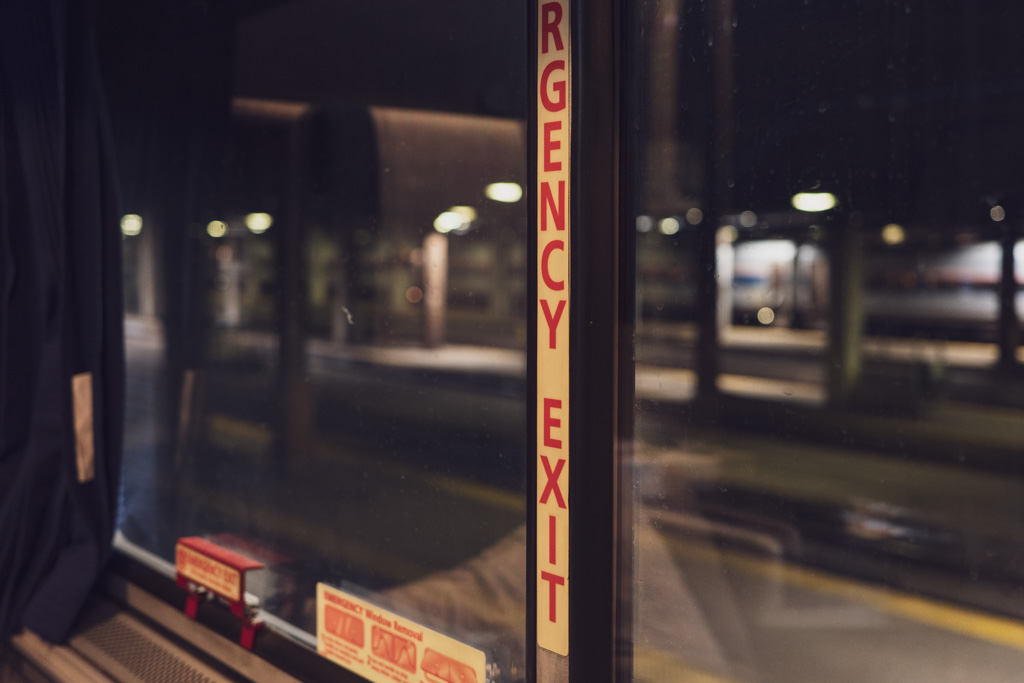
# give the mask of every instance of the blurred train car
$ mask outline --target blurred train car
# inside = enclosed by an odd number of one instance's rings
[[[896,247],[869,247],[865,254],[863,282],[865,329],[872,334],[994,341],[997,330],[1001,248],[995,240],[962,245],[913,250]],[[822,244],[775,238],[720,243],[718,255],[722,320],[741,325],[824,329],[828,307],[828,257]],[[651,235],[650,252],[664,254],[665,267],[658,268],[659,259],[648,259],[647,266],[638,273],[642,292],[641,307],[647,318],[686,322],[693,319],[694,290],[690,270],[682,265],[673,250],[652,245],[661,235]],[[1015,247],[1016,277],[1018,285],[1024,282],[1024,241]],[[1017,318],[1024,319],[1024,293],[1016,293]],[[685,237],[678,239],[678,250],[686,251]]]
[[[995,338],[998,318],[1001,246],[995,241],[979,243],[932,252],[882,252],[869,255],[865,270],[865,311],[869,330],[881,333],[910,334],[927,334],[954,338],[991,340]],[[1024,279],[1024,242],[1014,245],[1015,279],[1018,286]],[[1024,313],[1024,295],[1019,291],[1014,299],[1018,320]]]
[[[864,270],[864,312],[866,329],[871,333],[907,336],[929,336],[964,339],[994,339],[997,327],[1001,248],[997,242],[982,242],[969,245],[928,251],[892,249],[866,251]],[[799,245],[787,240],[760,240],[735,244],[735,261],[732,293],[733,323],[744,324],[823,328],[828,299],[827,282],[827,258],[823,249],[814,245]],[[1019,285],[1024,280],[1024,245],[1023,241],[1015,246],[1016,276]],[[1016,299],[1018,317],[1024,315],[1024,294],[1018,293]]]
[[[772,239],[738,243],[732,247],[733,253],[731,300],[733,323],[790,327],[817,327],[824,324],[827,302],[827,260],[821,247],[811,244],[797,245],[791,240]],[[719,246],[720,252],[729,246]]]

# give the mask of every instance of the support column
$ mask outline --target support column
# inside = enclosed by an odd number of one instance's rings
[[[828,251],[829,261],[828,346],[826,355],[829,402],[835,406],[842,406],[848,403],[859,384],[862,372],[863,330],[863,246],[861,232],[852,225],[833,225],[828,236]]]
[[[1010,368],[1017,366],[1016,351],[1020,341],[1019,322],[1015,305],[1017,286],[1015,272],[1014,248],[1017,240],[1016,231],[1009,221],[1004,221],[1004,231],[1000,241],[1001,245],[1001,273],[999,291],[999,316],[998,321],[999,367]]]
[[[696,306],[698,337],[696,358],[698,407],[704,420],[716,419],[718,404],[717,378],[720,370],[720,346],[718,316],[718,296],[717,249],[719,218],[732,210],[734,174],[733,159],[733,85],[734,81],[733,0],[717,0],[706,10],[712,39],[708,54],[713,68],[712,91],[713,105],[710,137],[707,151],[706,170],[707,205],[705,213],[706,220],[698,226],[696,249],[698,290]]]
[[[336,256],[331,276],[334,287],[334,293],[331,299],[331,331],[330,336],[332,343],[340,346],[346,344],[349,340],[350,332],[349,328],[353,323],[353,317],[350,308],[350,289],[349,284],[352,262],[355,257],[348,238],[348,231],[342,227],[335,226],[336,234],[334,238],[334,244],[336,251]]]
[[[157,242],[158,236],[153,228],[153,219],[149,216],[144,216],[143,230],[138,237],[138,244],[136,269],[138,286],[138,315],[148,318],[155,318],[162,312],[158,310],[158,282],[164,282],[160,268],[162,264],[156,253],[158,248]]]
[[[431,231],[423,240],[423,277],[424,289],[423,310],[424,314],[423,327],[423,342],[425,347],[434,348],[441,346],[445,341],[448,258],[448,239],[446,235]]]
[[[259,122],[261,126],[280,135],[287,160],[282,188],[285,198],[281,219],[270,228],[274,239],[278,283],[277,298],[277,324],[279,335],[278,364],[276,381],[279,399],[279,414],[273,468],[282,473],[291,459],[308,455],[311,449],[312,423],[311,419],[312,397],[307,374],[305,344],[306,340],[307,274],[304,251],[306,243],[304,207],[310,144],[310,111],[305,105],[281,105],[256,102],[235,104],[236,113]]]

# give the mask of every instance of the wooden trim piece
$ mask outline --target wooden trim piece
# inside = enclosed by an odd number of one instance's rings
[[[67,646],[49,644],[32,631],[24,630],[11,638],[11,643],[14,649],[45,675],[56,681],[73,681],[83,683],[111,683],[112,679],[106,676],[83,657]]]

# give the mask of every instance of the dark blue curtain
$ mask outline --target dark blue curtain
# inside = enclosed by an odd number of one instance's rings
[[[91,6],[82,0],[6,0],[0,3],[0,480],[0,638],[27,626],[51,641],[63,640],[109,555],[116,511],[122,434],[124,367],[119,214],[115,200],[113,161],[96,57]],[[76,450],[82,448],[82,413],[88,417],[94,459],[91,472],[82,470]],[[91,384],[91,412],[72,400],[72,377],[89,375]],[[76,436],[76,409],[81,427]]]

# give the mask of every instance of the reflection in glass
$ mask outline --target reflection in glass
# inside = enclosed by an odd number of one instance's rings
[[[525,65],[512,58],[524,40],[514,19],[523,11],[515,3],[439,8],[361,8],[313,1],[195,13],[189,6],[159,14],[163,29],[184,47],[138,41],[125,61],[117,43],[105,46],[127,194],[139,215],[124,218],[130,408],[121,519],[122,549],[148,551],[168,561],[177,537],[199,535],[265,563],[267,570],[250,575],[248,587],[273,625],[308,643],[316,629],[315,584],[324,581],[484,651],[493,681],[522,681],[525,656],[525,507],[524,496],[526,244],[524,127],[520,117]],[[465,50],[478,50],[473,74],[465,72],[465,56],[435,49],[441,26]],[[390,44],[367,82],[366,57]]]
[[[720,1],[642,3],[634,7],[629,76],[639,84],[630,162],[636,227],[636,322],[634,680],[716,680],[799,681],[1017,680],[1024,658],[1016,639],[1024,633],[1024,577],[1020,570],[1024,383],[1018,359],[1023,280],[1019,153],[1024,146],[1020,8],[911,2],[777,3]],[[676,230],[649,229],[682,217]]]

